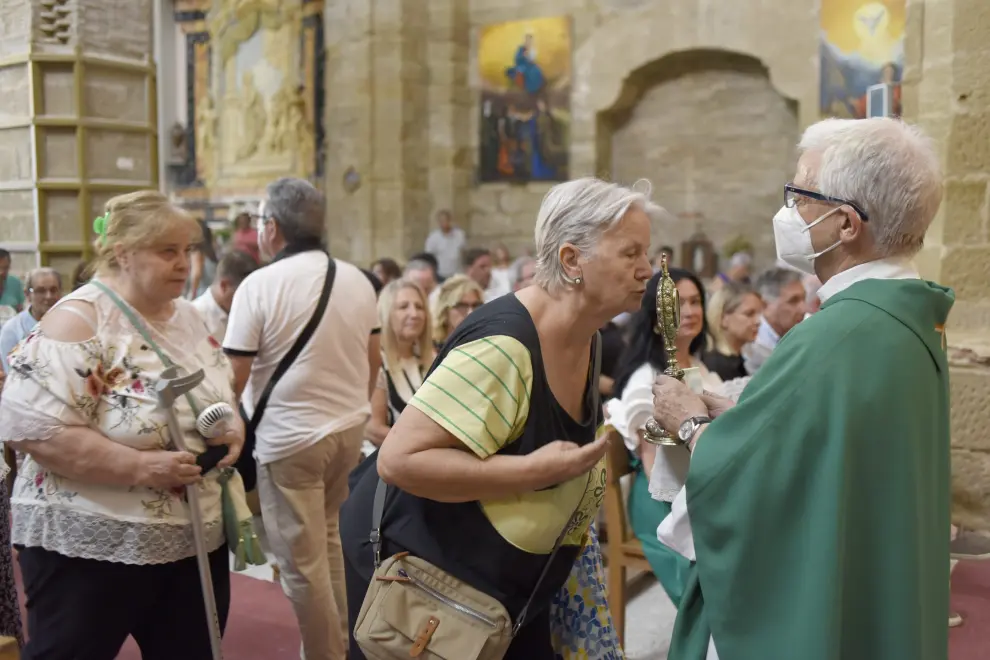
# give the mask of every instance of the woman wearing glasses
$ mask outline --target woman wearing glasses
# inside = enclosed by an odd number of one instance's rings
[[[439,288],[432,306],[433,310],[433,337],[434,343],[438,349],[445,343],[447,339],[468,315],[483,304],[484,293],[478,284],[472,279],[465,275],[456,275],[447,279]]]

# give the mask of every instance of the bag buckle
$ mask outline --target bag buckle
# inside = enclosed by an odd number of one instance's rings
[[[370,540],[372,544],[374,552],[374,564],[377,569],[381,564],[381,535],[380,528],[374,528],[370,534]]]

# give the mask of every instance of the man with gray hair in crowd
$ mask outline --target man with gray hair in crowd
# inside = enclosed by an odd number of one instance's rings
[[[259,212],[258,244],[269,265],[250,274],[235,292],[223,347],[233,366],[236,390],[256,437],[257,480],[265,530],[281,574],[283,589],[292,603],[299,623],[304,657],[308,660],[344,660],[348,634],[343,560],[339,534],[339,509],[348,494],[347,475],[358,464],[365,423],[370,415],[370,397],[381,363],[376,295],[370,280],[354,265],[328,256],[324,237],[325,203],[323,195],[307,181],[286,177],[270,184]],[[276,388],[269,384],[282,373]]]
[[[942,177],[935,147],[920,130],[897,119],[825,120],[809,127],[801,139],[795,178],[784,186],[784,205],[772,219],[777,255],[792,267],[820,278],[822,309],[789,331],[734,404],[718,397],[696,395],[680,381],[661,375],[654,386],[654,414],[660,426],[682,439],[692,453],[687,481],[657,533],[663,542],[695,562],[687,580],[669,653],[670,660],[765,658],[904,660],[946,660],[948,652],[950,488],[949,374],[944,326],[955,297],[950,289],[921,279],[910,260],[921,248],[942,199]]]
[[[25,284],[28,307],[4,323],[0,331],[0,362],[5,374],[8,370],[7,358],[12,349],[31,332],[43,316],[62,297],[62,279],[60,274],[52,268],[43,267],[34,269],[28,273]]]
[[[782,337],[805,317],[806,305],[806,291],[803,281],[803,274],[798,271],[787,268],[772,268],[760,274],[756,281],[755,287],[765,304],[756,340],[747,345],[743,351],[746,371],[750,374],[754,374],[768,357]]]

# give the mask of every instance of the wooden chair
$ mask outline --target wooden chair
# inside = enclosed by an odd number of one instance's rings
[[[625,612],[627,604],[626,577],[627,568],[639,569],[647,572],[652,572],[641,545],[631,530],[626,512],[626,502],[620,482],[622,477],[633,472],[629,460],[629,456],[621,436],[616,431],[610,431],[610,438],[607,456],[607,480],[605,494],[605,525],[608,531],[608,542],[606,546],[607,574],[610,610],[617,635],[620,643],[624,643],[625,624]]]
[[[0,637],[0,660],[19,660],[20,654],[16,639],[9,637]]]

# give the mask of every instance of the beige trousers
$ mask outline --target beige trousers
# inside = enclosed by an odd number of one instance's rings
[[[279,567],[283,589],[293,606],[300,626],[303,656],[307,660],[345,660],[348,643],[348,621],[342,550],[339,533],[339,510],[348,494],[347,476],[359,461],[364,424],[330,435],[295,455],[258,467],[258,488],[265,531]]]

